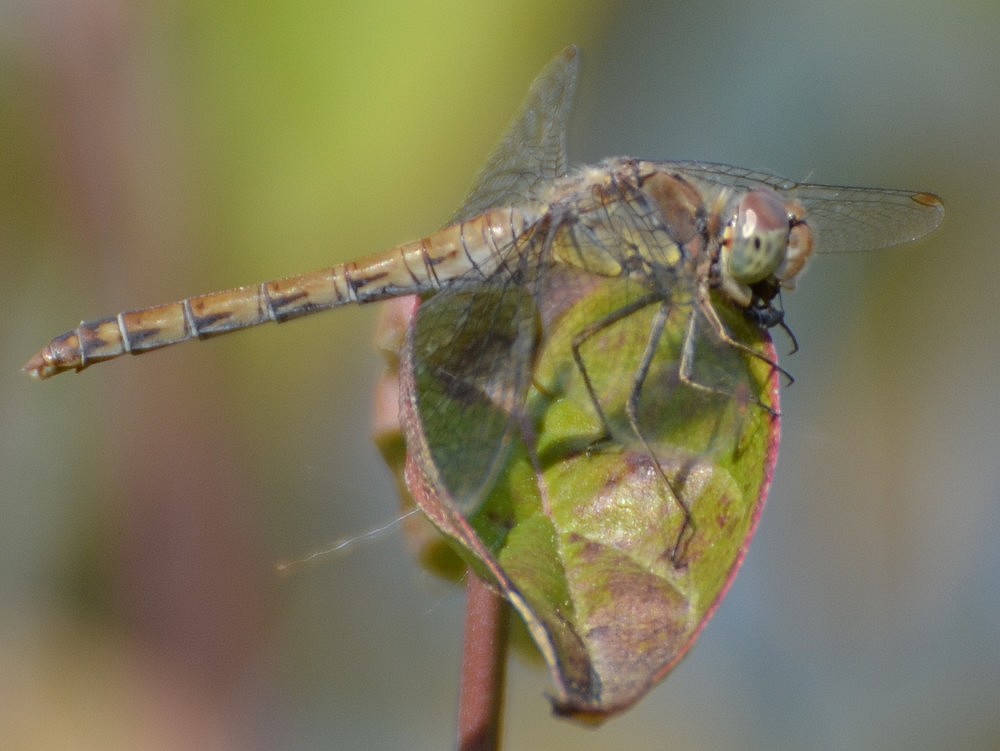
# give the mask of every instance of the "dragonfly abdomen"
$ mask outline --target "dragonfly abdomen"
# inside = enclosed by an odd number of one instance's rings
[[[268,301],[267,283],[257,286],[247,286],[185,299],[180,301],[127,312],[100,319],[82,322],[74,329],[56,337],[24,366],[24,370],[35,378],[43,379],[68,370],[81,370],[93,364],[128,354],[138,354],[197,338],[207,338],[278,319]]]
[[[81,370],[92,364],[128,354],[139,354],[193,339],[203,339],[270,322],[281,322],[345,305],[433,291],[458,279],[484,279],[497,271],[518,238],[534,220],[531,212],[514,208],[490,210],[467,221],[455,223],[430,236],[357,261],[305,274],[198,296],[86,322],[52,340],[23,367],[27,373],[41,380],[68,370]]]

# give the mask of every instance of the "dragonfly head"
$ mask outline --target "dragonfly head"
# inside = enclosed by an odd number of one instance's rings
[[[749,307],[754,297],[751,287],[767,281],[776,288],[794,288],[795,277],[802,271],[812,251],[812,232],[802,218],[804,211],[796,204],[789,204],[775,191],[765,188],[750,190],[740,199],[735,213],[724,232],[720,255],[721,286],[733,300],[744,307]]]

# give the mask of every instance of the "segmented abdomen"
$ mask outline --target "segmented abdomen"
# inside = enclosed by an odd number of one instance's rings
[[[519,208],[494,209],[467,221],[453,224],[430,236],[360,260],[305,274],[188,298],[180,301],[119,314],[84,323],[54,339],[24,366],[24,370],[40,380],[68,370],[80,370],[92,364],[127,354],[138,354],[189,340],[219,335],[273,321],[279,322],[353,303],[360,303],[432,291],[460,278],[484,278],[498,271],[511,247],[538,217]]]

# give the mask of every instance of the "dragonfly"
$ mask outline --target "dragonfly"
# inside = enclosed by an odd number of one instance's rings
[[[648,352],[652,355],[667,312],[681,299],[690,311],[679,377],[690,386],[706,388],[691,377],[694,342],[705,334],[759,357],[731,337],[717,311],[718,299],[734,307],[762,329],[784,325],[779,293],[793,287],[813,253],[878,249],[916,240],[933,231],[943,219],[943,202],[929,192],[817,185],[795,182],[765,172],[706,162],[614,158],[571,169],[566,152],[566,131],[579,69],[578,49],[569,46],[537,78],[513,123],[489,158],[463,205],[442,229],[386,251],[309,273],[207,294],[88,321],[55,338],[26,363],[23,371],[40,380],[129,354],[136,355],[192,339],[204,339],[271,322],[279,323],[343,306],[420,294],[424,299],[410,327],[417,359],[450,350],[451,354],[432,364],[449,390],[493,407],[469,434],[439,450],[454,497],[468,506],[481,496],[502,463],[503,449],[523,408],[551,299],[609,280],[625,281],[635,293],[621,308],[579,332],[573,346],[574,361],[587,378],[582,351],[588,337],[640,311],[658,307]],[[630,413],[641,396],[648,357],[629,378],[633,380]],[[423,409],[447,408],[432,395],[426,395]],[[633,433],[642,432],[633,417]]]
[[[401,348],[390,371],[399,385],[399,429],[406,444],[405,479],[415,504],[520,614],[556,681],[554,708],[561,714],[596,721],[629,707],[665,676],[689,650],[736,574],[758,521],[777,456],[779,367],[768,330],[786,326],[781,293],[794,288],[814,253],[877,249],[918,240],[940,226],[944,211],[941,199],[929,192],[806,184],[754,170],[713,163],[617,157],[575,168],[567,161],[566,134],[579,67],[578,50],[569,46],[543,70],[458,211],[442,229],[380,253],[308,273],[85,321],[51,341],[23,366],[38,380],[193,339],[203,339],[270,322],[278,323],[346,305],[418,296],[396,338]]]

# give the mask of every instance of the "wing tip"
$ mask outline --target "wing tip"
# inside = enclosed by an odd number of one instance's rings
[[[925,212],[928,217],[930,224],[926,231],[921,233],[918,237],[922,237],[937,229],[942,224],[945,210],[943,202],[941,198],[935,194],[924,192],[918,192],[911,195],[911,200],[920,206]]]
[[[912,200],[921,205],[939,212],[943,212],[944,208],[944,204],[940,197],[932,193],[918,192],[911,196]]]

